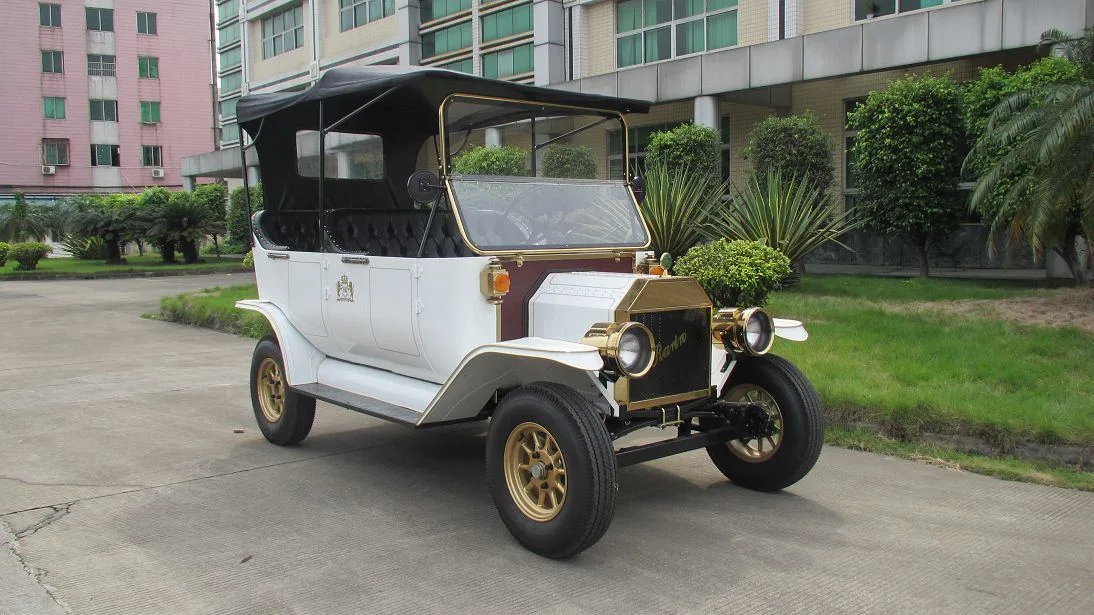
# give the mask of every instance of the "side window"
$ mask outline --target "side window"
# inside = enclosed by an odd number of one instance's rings
[[[382,180],[384,176],[383,149],[382,139],[379,135],[330,132],[325,138],[325,161],[324,174],[325,178],[360,180]],[[303,177],[319,177],[319,133],[315,131],[298,131],[296,137],[297,161],[297,173]]]

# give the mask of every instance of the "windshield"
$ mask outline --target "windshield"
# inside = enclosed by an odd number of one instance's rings
[[[621,116],[613,113],[457,96],[444,105],[445,128],[442,159],[454,198],[454,204],[469,240],[481,251],[544,250],[595,248],[642,248],[648,243],[648,236],[626,181],[609,178],[608,143],[618,141],[625,132]]]

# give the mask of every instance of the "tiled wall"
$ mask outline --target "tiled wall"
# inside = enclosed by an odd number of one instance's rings
[[[613,1],[608,1],[586,7],[586,46],[586,64],[581,76],[592,76],[607,73],[615,70],[616,63],[615,52],[615,5]]]
[[[851,0],[804,0],[804,26],[803,33],[808,34],[851,25],[852,21],[852,9]]]

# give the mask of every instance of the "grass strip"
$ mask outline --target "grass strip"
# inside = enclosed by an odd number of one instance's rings
[[[238,286],[209,288],[197,293],[187,293],[162,298],[158,314],[144,316],[157,319],[214,329],[257,339],[272,333],[269,323],[261,314],[236,308],[234,303],[239,300],[258,298],[256,285],[240,285]]]
[[[72,258],[48,258],[40,260],[36,269],[32,271],[15,271],[16,263],[10,259],[0,271],[0,280],[9,277],[23,279],[38,277],[48,278],[63,275],[78,277],[94,277],[98,274],[186,272],[204,272],[245,270],[239,257],[203,257],[205,262],[190,264],[164,264],[158,255],[129,256],[125,265],[107,265],[101,260],[83,260]]]

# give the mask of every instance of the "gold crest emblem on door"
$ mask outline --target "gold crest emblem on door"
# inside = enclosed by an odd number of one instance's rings
[[[337,301],[354,302],[354,288],[353,283],[349,280],[347,275],[343,274],[336,284]]]

